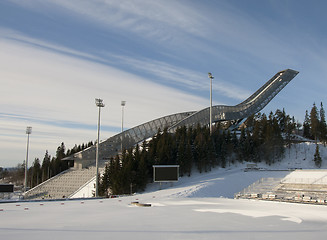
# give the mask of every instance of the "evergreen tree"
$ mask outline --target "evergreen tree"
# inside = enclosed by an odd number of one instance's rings
[[[36,157],[34,161],[31,169],[32,173],[30,176],[31,178],[31,187],[33,187],[39,184],[40,183],[41,183],[42,172],[41,169],[40,160],[37,158]]]
[[[316,103],[314,103],[310,113],[310,124],[311,134],[316,142],[317,143],[319,135],[319,118],[317,108],[315,104]]]
[[[287,116],[285,112],[285,110],[283,107],[283,111],[282,111],[278,109],[276,110],[275,115],[278,122],[278,124],[280,127],[282,131],[284,131],[286,127],[288,119],[287,120]]]
[[[66,148],[63,142],[61,144],[57,149],[56,154],[56,158],[60,160],[64,158],[65,156],[65,150]]]
[[[147,183],[148,183],[148,173],[146,159],[146,155],[142,152],[140,159],[138,163],[137,180],[137,190],[144,191]]]
[[[191,176],[192,167],[194,160],[193,152],[192,151],[192,147],[190,143],[189,142],[186,144],[185,157],[185,173],[189,176]]]
[[[243,126],[241,129],[241,132],[239,140],[239,146],[237,152],[238,160],[241,162],[246,161],[247,157],[245,153],[246,149],[246,138],[245,129]]]
[[[61,172],[67,169],[68,169],[68,162],[66,161],[62,161],[62,160],[65,156],[66,148],[63,142],[62,142],[60,146],[58,147],[56,152],[56,156],[53,160],[52,166],[53,168],[53,175],[56,175]]]
[[[273,157],[274,139],[273,119],[273,116],[272,111],[269,116],[269,120],[264,117],[263,120],[263,131],[262,136],[264,139],[262,146],[263,155],[267,164],[271,165],[274,161]]]
[[[115,195],[117,194],[121,194],[123,193],[122,182],[121,165],[120,160],[118,154],[113,160],[113,157],[110,161],[109,168],[108,172],[109,170],[108,176],[109,174],[109,182],[108,184],[111,190],[111,193]]]
[[[291,119],[289,115],[287,115],[285,121],[285,126],[284,131],[286,135],[286,143],[290,150],[291,144],[291,136],[292,132],[296,129],[296,125],[294,117],[292,118]]]
[[[253,114],[247,118],[245,122],[245,126],[246,125],[248,129],[253,129],[255,125],[256,119],[257,116],[254,114]]]
[[[220,165],[222,168],[226,168],[226,154],[227,156],[226,151],[226,142],[224,141],[222,141],[220,153]]]
[[[110,170],[110,164],[108,164],[105,166],[105,170],[104,173],[100,179],[99,188],[99,196],[106,197],[108,197],[110,193],[110,176],[109,178]]]
[[[271,141],[272,141],[273,145],[273,150],[272,155],[274,160],[279,160],[282,158],[284,151],[284,141],[282,135],[282,130],[276,118],[274,118],[272,124],[273,137]],[[289,146],[290,144],[290,132],[291,134],[293,127],[296,125],[292,122],[294,121],[289,121],[289,115],[286,116],[285,130],[287,134],[287,138],[289,142]]]
[[[225,137],[225,142],[227,159],[226,159],[229,166],[230,166],[233,160],[233,145],[232,138],[230,130],[227,130]]]
[[[323,107],[323,103],[321,101],[320,112],[320,123],[319,128],[320,138],[322,142],[323,142],[325,146],[326,145],[327,137],[327,127],[325,115],[325,111]]]
[[[198,126],[196,130],[196,137],[194,141],[195,159],[194,159],[199,172],[201,173],[206,170],[205,164],[206,160],[206,156],[205,141],[205,137],[201,130],[202,129]]]
[[[48,153],[48,150],[46,150],[45,155],[43,159],[42,166],[42,181],[44,181],[50,178],[50,163],[51,157]]]
[[[318,168],[320,168],[322,163],[322,160],[320,155],[319,146],[320,145],[316,144],[316,148],[314,156],[314,160],[315,164]]]
[[[312,138],[311,133],[310,135],[311,131],[310,126],[310,121],[308,111],[306,110],[305,116],[303,124],[303,137],[308,138]]]
[[[185,140],[183,137],[179,142],[177,156],[177,164],[180,165],[180,176],[183,176],[186,171],[186,161],[185,156],[186,152],[185,147]]]
[[[217,164],[216,157],[215,147],[214,138],[211,136],[210,135],[208,140],[207,147],[207,156],[208,160],[207,160],[209,167],[209,169],[216,167]]]

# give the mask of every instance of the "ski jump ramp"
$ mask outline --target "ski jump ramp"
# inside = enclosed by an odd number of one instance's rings
[[[197,111],[193,111],[173,114],[153,120],[132,128],[109,138],[99,143],[99,167],[103,168],[108,160],[120,153],[122,148],[127,149],[145,140],[154,136],[158,131],[166,128],[170,132],[174,132],[180,127],[184,126],[188,127],[205,126],[210,124],[210,107]],[[85,188],[89,189],[89,185],[94,185],[96,172],[95,167],[96,147],[92,146],[82,151],[74,154],[63,159],[64,160],[74,160],[74,167],[42,183],[25,193],[25,198],[30,199],[52,198],[73,197],[81,192]],[[233,106],[218,105],[212,107],[212,118],[213,122],[232,121],[236,128],[240,123],[251,115],[261,111],[299,72],[290,69],[286,69],[277,73],[265,84],[246,100],[237,105]]]
[[[121,150],[122,146],[126,149],[132,147],[134,145],[154,136],[158,131],[167,128],[169,132],[175,132],[177,128],[184,126],[188,127],[192,127],[209,125],[210,117],[210,107],[197,111],[178,113],[162,117],[145,123],[127,130],[114,136],[113,136],[99,144],[99,159],[103,164],[112,157],[116,156]],[[233,121],[235,127],[244,120],[250,116],[260,111],[286,86],[299,72],[291,69],[287,69],[277,73],[266,83],[246,100],[237,105],[233,106],[217,105],[212,107],[212,122]],[[74,167],[80,169],[95,164],[95,145],[65,159],[67,160],[74,160]]]

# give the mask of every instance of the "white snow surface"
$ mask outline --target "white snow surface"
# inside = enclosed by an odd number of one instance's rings
[[[162,185],[160,191],[158,183],[152,184],[148,187],[145,193],[110,199],[100,199],[84,200],[4,203],[0,204],[0,239],[25,239],[29,240],[46,239],[143,239],[306,239],[325,239],[327,235],[327,206],[240,199],[232,199],[235,193],[263,177],[285,177],[291,173],[287,171],[252,171],[244,172],[245,164],[237,164],[224,169],[214,169],[210,172],[203,174],[195,173],[190,177],[182,177],[178,183]],[[314,151],[309,145],[303,144],[297,146],[298,154],[293,147],[284,160],[272,166],[259,163],[259,167],[271,170],[284,170],[290,168],[316,169],[312,160]],[[321,146],[321,154],[323,161],[322,167],[326,168],[327,149]],[[151,207],[140,207],[130,203],[136,202],[151,204]]]

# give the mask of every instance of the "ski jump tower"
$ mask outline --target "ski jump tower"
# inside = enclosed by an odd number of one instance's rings
[[[131,147],[155,135],[158,131],[167,128],[169,132],[175,132],[177,128],[183,126],[190,127],[194,127],[198,125],[202,126],[209,125],[210,115],[210,110],[209,107],[198,111],[178,113],[162,117],[145,123],[127,130],[114,136],[113,136],[99,144],[99,160],[106,161],[111,157],[117,155],[122,145],[126,149]],[[260,111],[286,86],[299,72],[291,69],[287,69],[277,73],[266,83],[246,100],[237,105],[233,106],[217,105],[212,107],[212,122],[231,121],[235,124],[231,127],[237,127],[243,121],[251,115]],[[94,164],[95,160],[95,147],[93,146],[84,150],[69,157],[69,160],[74,160],[74,167],[80,169]]]
[[[188,127],[205,126],[210,124],[210,107],[197,111],[193,111],[173,114],[156,119],[124,131],[99,143],[99,168],[104,167],[107,161],[112,157],[116,156],[121,150],[121,148],[127,149],[145,140],[154,136],[158,131],[167,128],[169,132],[175,132],[177,128],[184,126]],[[67,198],[76,197],[76,194],[80,194],[81,190],[94,181],[96,173],[95,169],[96,147],[92,146],[68,157],[62,160],[74,160],[74,168],[57,175],[43,183],[28,191],[25,195],[26,198],[37,199],[45,195],[52,198],[58,198],[65,197]],[[218,105],[212,107],[212,122],[232,121],[234,129],[251,115],[261,111],[289,82],[299,73],[295,70],[287,69],[277,73],[266,83],[246,100],[237,105],[233,106]]]

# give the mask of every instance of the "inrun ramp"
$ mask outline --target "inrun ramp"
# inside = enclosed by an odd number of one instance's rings
[[[106,160],[115,155],[121,150],[121,145],[126,149],[131,147],[147,139],[152,137],[160,130],[167,128],[169,132],[174,132],[179,127],[185,126],[188,127],[195,127],[199,124],[201,126],[209,125],[210,117],[209,115],[210,109],[209,107],[198,111],[194,111],[174,114],[159,118],[137,126],[116,135],[104,141],[99,144],[99,159]],[[246,100],[237,105],[233,106],[217,105],[212,107],[212,121],[215,122],[233,120],[236,126],[251,115],[260,111],[286,86],[299,72],[291,69],[287,69],[277,73],[266,83]],[[95,158],[95,146],[93,146],[73,155],[70,159],[75,161],[80,168],[88,165],[94,164]]]

